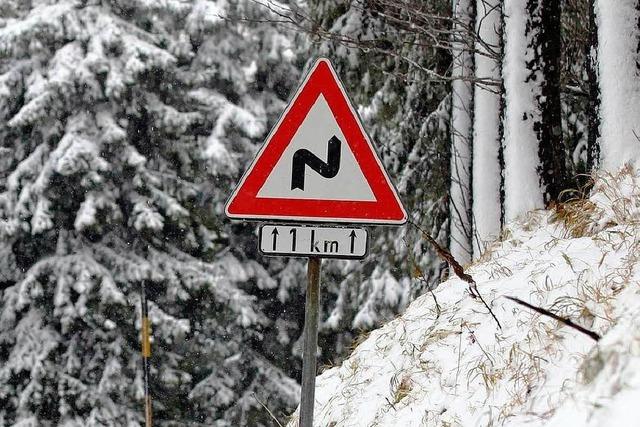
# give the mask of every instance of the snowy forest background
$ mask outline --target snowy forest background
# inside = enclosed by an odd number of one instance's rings
[[[555,205],[581,194],[595,168],[612,171],[640,157],[640,0],[308,0],[276,2],[269,0],[28,0],[0,0],[0,425],[43,426],[143,425],[143,393],[140,348],[140,288],[146,286],[152,326],[151,388],[157,425],[276,426],[263,404],[283,421],[298,403],[305,274],[303,259],[266,259],[257,254],[255,224],[231,222],[224,217],[224,203],[309,64],[319,55],[333,60],[409,212],[409,226],[375,229],[370,256],[364,261],[324,261],[321,292],[320,364],[334,365],[347,356],[356,337],[401,313],[411,300],[435,287],[448,272],[421,234],[428,233],[464,264],[481,257],[485,245],[499,237],[505,223],[531,210]]]

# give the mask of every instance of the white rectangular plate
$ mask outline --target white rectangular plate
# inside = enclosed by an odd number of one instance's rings
[[[368,250],[368,233],[366,229],[355,227],[336,227],[285,225],[278,225],[264,224],[259,228],[259,249],[262,254],[270,256],[289,256],[308,257],[315,256],[327,258],[360,259],[366,257]]]

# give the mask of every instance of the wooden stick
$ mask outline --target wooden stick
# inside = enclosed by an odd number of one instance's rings
[[[438,256],[442,259],[447,262],[457,277],[469,284],[469,292],[472,297],[480,299],[480,300],[487,309],[495,321],[499,329],[503,329],[497,317],[491,308],[486,302],[478,290],[477,285],[473,277],[466,273],[460,263],[455,259],[451,253],[440,246],[437,241],[419,226],[413,222],[409,221],[409,224],[415,227],[422,235],[434,248]]]
[[[543,308],[535,306],[524,301],[518,298],[509,296],[505,296],[506,298],[543,315],[550,317],[588,336],[593,339],[597,342],[601,339],[600,335],[579,325],[578,325],[569,319],[562,317],[547,310]]]

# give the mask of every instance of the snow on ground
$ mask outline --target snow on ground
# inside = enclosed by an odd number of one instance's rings
[[[640,400],[640,290],[637,263],[640,246],[640,178],[627,170],[617,176],[604,176],[598,179],[589,200],[571,203],[556,211],[535,211],[509,227],[504,238],[468,269],[503,326],[500,330],[481,302],[469,296],[466,284],[456,277],[442,283],[434,293],[442,310],[438,316],[432,295],[426,294],[414,301],[403,315],[371,333],[340,366],[328,369],[317,378],[314,425],[326,427],[367,426],[575,426],[631,426],[640,424],[633,414]],[[507,300],[506,295],[514,296],[572,319],[577,323],[602,335],[598,343],[586,335]],[[295,413],[289,425],[297,425]]]

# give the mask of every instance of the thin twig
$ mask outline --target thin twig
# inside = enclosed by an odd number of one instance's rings
[[[441,312],[441,308],[436,297],[435,293],[433,291],[433,287],[429,283],[427,279],[423,270],[418,265],[416,260],[411,251],[411,248],[405,238],[403,236],[403,241],[407,247],[410,260],[414,268],[420,275],[419,279],[426,285],[427,289],[430,293],[434,301],[436,310],[436,319],[440,318]]]
[[[255,392],[252,392],[253,396],[258,403],[266,410],[271,418],[276,422],[279,427],[283,427],[282,425],[269,409],[257,396]]]
[[[458,381],[460,371],[461,355],[462,335],[463,332],[462,329],[463,324],[461,319],[460,328],[460,333],[458,351],[458,358],[457,362],[456,375],[454,393],[457,393]]]
[[[549,311],[545,309],[528,303],[515,297],[509,296],[504,296],[508,299],[511,300],[540,314],[545,315],[554,319],[588,336],[593,339],[597,342],[601,339],[601,336],[595,332],[578,325],[569,319],[560,316]]]
[[[465,273],[463,268],[459,262],[455,259],[451,253],[440,246],[436,240],[432,237],[418,225],[411,221],[407,222],[416,228],[422,235],[434,248],[438,256],[447,262],[458,277],[469,284],[469,291],[472,297],[480,299],[480,300],[487,309],[497,324],[500,330],[502,327],[497,317],[481,295],[477,287],[475,280],[469,274]]]
[[[435,81],[442,82],[461,80],[481,85],[488,90],[497,92],[502,83],[500,79],[477,76],[453,76],[441,73],[434,68],[424,66],[402,52],[405,46],[429,49],[442,49],[454,55],[463,52],[485,56],[498,60],[500,55],[497,47],[487,43],[478,36],[474,25],[457,17],[422,10],[422,2],[407,3],[399,0],[385,1],[377,0],[378,8],[368,2],[356,1],[348,6],[359,12],[382,18],[391,28],[395,29],[394,36],[397,40],[392,43],[387,35],[375,36],[365,38],[352,36],[332,29],[324,28],[322,22],[305,13],[299,8],[288,8],[272,0],[250,0],[268,11],[274,16],[256,19],[238,16],[220,16],[228,21],[241,21],[253,23],[270,23],[282,26],[287,29],[306,33],[314,38],[314,43],[322,40],[336,43],[346,47],[375,52],[396,58]],[[395,44],[395,49],[385,48],[389,43]],[[390,10],[397,10],[399,13],[391,13]]]
[[[473,341],[480,349],[490,363],[492,367],[494,366],[494,362],[489,355],[482,346],[479,341],[475,335],[474,331],[471,330],[466,323],[464,325],[467,330],[469,333]]]

